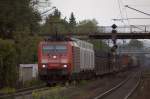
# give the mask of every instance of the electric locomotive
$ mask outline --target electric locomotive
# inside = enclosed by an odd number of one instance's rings
[[[63,80],[70,79],[68,80],[75,79],[80,79],[80,77],[85,76],[87,76],[89,73],[94,72],[94,54],[93,45],[87,42],[83,41],[74,38],[70,38],[72,39],[67,41],[61,40],[54,40],[44,41],[40,42],[39,46],[38,47],[38,65],[39,75],[42,80],[49,80],[47,81],[56,80]]]

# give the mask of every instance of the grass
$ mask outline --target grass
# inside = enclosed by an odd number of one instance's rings
[[[17,92],[16,91],[16,89],[14,88],[9,87],[5,87],[1,89],[0,88],[0,93],[3,94],[9,94]]]
[[[23,86],[26,87],[30,87],[40,85],[45,83],[40,80],[32,79],[34,80],[26,81]]]
[[[44,91],[36,91],[36,90],[32,93],[33,99],[69,99],[66,97],[61,95],[60,93],[67,88],[59,86],[54,86],[56,87],[52,87],[48,90]]]
[[[84,85],[88,83],[88,81],[86,80],[81,80],[80,83],[80,85]]]

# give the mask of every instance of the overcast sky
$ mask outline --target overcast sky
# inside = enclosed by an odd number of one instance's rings
[[[118,2],[118,0],[51,0],[51,6],[56,6],[62,13],[63,17],[67,16],[66,17],[68,18],[69,17],[71,12],[75,12],[74,13],[77,20],[78,21],[86,19],[91,19],[95,18],[99,23],[99,25],[108,26],[112,25],[114,23],[123,25],[123,23],[121,22],[115,22],[111,19],[117,18],[121,18]],[[126,16],[130,18],[134,17],[141,18],[145,17],[150,18],[150,16],[147,16],[132,10],[124,7],[124,5],[128,5],[135,8],[143,11],[147,13],[150,13],[150,0],[119,0],[120,2],[121,9],[122,15],[125,19],[126,17]],[[132,25],[133,24],[139,24],[143,25],[148,24],[150,23],[150,20],[131,20],[127,21],[124,21],[124,23],[128,25],[128,24]]]

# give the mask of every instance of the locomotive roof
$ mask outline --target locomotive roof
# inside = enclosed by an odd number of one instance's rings
[[[55,38],[55,36],[53,39],[53,36],[48,37],[50,38],[45,39],[45,43],[52,42],[66,42],[71,41],[75,44],[73,45],[76,46],[83,48],[89,49],[93,49],[93,44],[90,43],[86,41],[75,38],[71,37],[63,37],[65,36]],[[43,43],[44,43],[44,42],[43,41]]]
[[[72,38],[73,41],[80,47],[88,49],[93,49],[93,44],[90,43],[86,41],[80,40],[76,38]]]
[[[48,37],[47,38],[46,36],[45,41],[72,41],[71,38],[72,37],[66,36],[61,35],[59,36],[53,35]]]

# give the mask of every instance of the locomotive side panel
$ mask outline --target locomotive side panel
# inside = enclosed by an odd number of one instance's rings
[[[80,71],[80,48],[74,46],[73,49],[73,73],[79,73]]]
[[[80,50],[81,54],[81,59],[82,63],[81,64],[81,68],[83,71],[86,70],[94,70],[94,65],[93,58],[95,58],[91,56],[95,53],[89,50],[82,49]],[[91,58],[91,62],[90,60]]]
[[[94,70],[94,56],[93,45],[87,42],[75,39],[77,41],[73,42],[75,43],[74,46],[75,48],[79,48],[78,52],[79,50],[78,54],[79,53],[78,59],[79,57],[80,63],[78,69],[81,69],[77,71],[81,72],[84,71],[89,71]],[[74,57],[76,57],[75,55]]]

